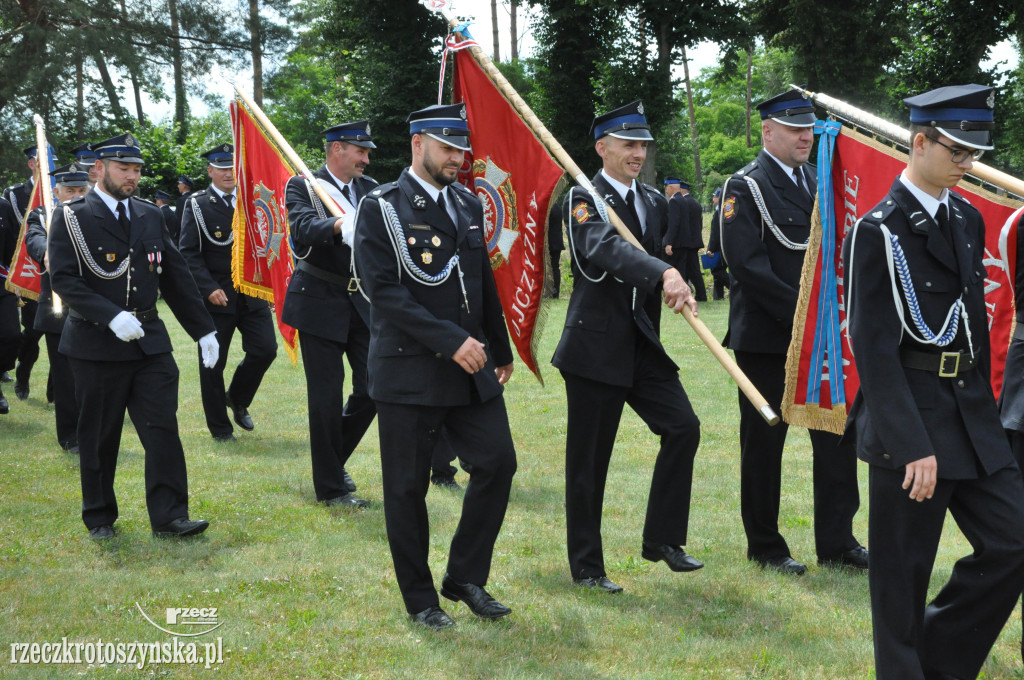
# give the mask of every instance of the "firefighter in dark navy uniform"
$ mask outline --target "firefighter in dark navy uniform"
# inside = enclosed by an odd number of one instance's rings
[[[227,410],[231,409],[236,425],[250,432],[255,426],[248,410],[266,372],[274,360],[277,348],[271,312],[267,301],[235,291],[232,280],[233,216],[237,206],[232,144],[221,144],[202,155],[207,159],[211,186],[190,196],[185,204],[178,244],[215,324],[220,351],[219,361],[212,369],[203,367],[201,353],[199,357],[200,385],[207,426],[213,438],[219,441],[235,440]],[[236,330],[241,334],[244,357],[235,370],[229,386],[225,389],[224,372],[232,339]]]
[[[376,409],[367,389],[367,358],[370,340],[368,304],[359,294],[351,272],[351,247],[356,207],[362,198],[377,186],[377,182],[364,175],[374,145],[368,120],[338,124],[323,131],[326,138],[326,162],[313,176],[345,213],[344,219],[331,216],[305,177],[290,178],[285,194],[296,266],[284,302],[282,320],[299,331],[299,342],[306,379],[313,485],[317,500],[331,506],[364,508],[368,501],[355,495],[356,485],[344,467],[376,415]],[[344,355],[348,360],[352,374],[352,394],[344,401]]]
[[[83,500],[82,518],[93,540],[112,539],[119,508],[114,493],[114,478],[125,412],[130,416],[145,452],[146,502],[155,536],[187,536],[205,531],[209,522],[189,519],[186,464],[176,420],[179,371],[173,358],[170,338],[156,307],[158,289],[184,330],[202,347],[205,366],[215,366],[219,354],[214,323],[206,310],[187,265],[166,232],[158,207],[135,196],[143,160],[133,136],[126,134],[96,144],[98,183],[85,197],[59,207],[50,226],[48,252],[52,289],[60,296],[69,313],[58,349],[70,359],[80,411],[78,433]]]
[[[754,161],[725,181],[720,219],[721,250],[731,271],[729,325],[725,345],[734,350],[737,364],[773,408],[779,411],[784,392],[786,356],[790,343],[817,182],[814,168],[806,163],[811,150],[815,118],[813,104],[793,89],[759,104],[764,147]],[[794,575],[804,574],[806,566],[794,559],[778,525],[782,461],[788,426],[785,422],[771,427],[740,392],[741,514],[747,539],[747,557],[763,567]],[[859,505],[855,448],[833,433],[810,429],[813,454],[814,534],[819,565],[868,569],[868,552],[853,535],[852,522]]]
[[[184,208],[194,189],[194,181],[186,175],[180,175],[177,179],[176,185],[179,195],[175,203],[175,214],[178,224],[176,230],[172,230],[172,233],[180,234]]]
[[[692,285],[696,302],[706,302],[706,290],[700,265],[699,250],[704,247],[703,236],[703,212],[699,203],[690,192],[690,183],[674,178],[668,178],[673,179],[678,188],[669,198],[667,227],[664,237],[664,247],[667,262],[679,270],[685,280]],[[666,179],[666,192],[669,185]]]
[[[30,393],[30,378],[32,369],[40,355],[39,342],[43,334],[36,330],[34,321],[38,305],[35,300],[23,297],[20,303],[20,313],[22,329],[17,358],[17,367],[15,373],[15,394],[21,400],[27,399]],[[38,157],[37,147],[33,145],[23,150],[27,158],[27,162],[31,175],[29,179],[21,183],[10,186],[4,192],[4,198],[8,200],[14,210],[17,225],[16,230],[20,232],[21,226],[26,220],[30,201],[37,174],[36,169]],[[54,151],[49,149],[52,159]]]
[[[475,195],[456,181],[470,140],[464,104],[431,107],[409,114],[413,161],[396,182],[384,185],[363,199],[357,219],[354,253],[360,285],[372,303],[368,390],[377,403],[386,526],[397,578],[407,611],[417,622],[434,630],[455,625],[440,607],[428,561],[429,535],[425,497],[429,484],[431,458],[442,426],[447,440],[471,468],[459,524],[451,543],[441,594],[452,601],[464,601],[475,614],[486,619],[500,618],[512,612],[485,591],[495,542],[502,524],[517,463],[502,392],[513,370],[513,356],[485,245],[482,205]]]
[[[642,251],[620,237],[588,191],[576,186],[567,197],[569,246],[574,263],[574,283],[563,331],[552,361],[565,380],[568,409],[566,448],[566,486],[567,544],[571,576],[577,585],[612,593],[623,590],[606,575],[601,534],[602,507],[608,468],[624,404],[628,404],[660,438],[660,447],[654,467],[640,547],[643,559],[664,562],[675,572],[699,570],[704,565],[683,549],[687,541],[692,471],[700,436],[700,423],[679,380],[677,367],[663,349],[659,336],[661,297],[677,312],[687,305],[696,312],[696,304],[679,271],[660,260],[668,210],[666,198],[653,187],[636,181],[646,157],[648,141],[653,141],[641,102],[637,101],[594,118],[591,131],[604,168],[592,179],[596,191],[643,245]]]
[[[944,87],[904,100],[910,107],[910,161],[882,201],[860,219],[844,242],[843,257],[849,334],[861,384],[849,416],[848,431],[855,434],[859,457],[869,464],[869,538],[873,556],[869,576],[877,680],[916,680],[936,678],[975,678],[1014,607],[1024,584],[1024,485],[1001,424],[991,385],[988,316],[985,300],[985,228],[981,213],[952,189],[986,149],[992,149],[991,132],[994,125],[992,88],[976,85]],[[972,552],[956,562],[948,582],[926,606],[930,578],[947,510],[971,545]]]
[[[179,232],[180,224],[173,208],[170,204],[171,195],[163,190],[157,190],[154,195],[155,197],[155,202],[160,209],[164,219],[165,225],[169,232],[174,243],[178,243]]]
[[[88,185],[90,189],[95,185],[97,176],[95,167],[96,159],[96,155],[93,149],[93,145],[90,141],[85,143],[75,148],[71,151],[75,158],[75,163],[81,167],[85,168],[88,173]]]
[[[35,328],[44,334],[50,366],[57,439],[60,446],[73,453],[78,453],[77,432],[79,410],[75,393],[74,377],[68,358],[59,352],[59,343],[67,315],[62,306],[59,314],[55,309],[48,269],[47,246],[47,229],[44,223],[44,210],[42,206],[31,212],[26,230],[26,247],[30,257],[38,264],[41,271],[39,305],[35,319]],[[85,195],[89,191],[88,170],[76,163],[56,169],[52,175],[55,182],[56,207]]]

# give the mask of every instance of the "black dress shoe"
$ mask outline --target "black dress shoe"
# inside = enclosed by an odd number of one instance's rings
[[[350,493],[347,493],[341,496],[322,501],[326,506],[331,507],[339,506],[360,509],[369,505],[369,501],[365,499],[357,497]]]
[[[205,520],[190,520],[186,518],[178,518],[165,525],[153,528],[153,534],[158,537],[164,538],[169,537],[186,537],[200,534],[208,528],[209,522]]]
[[[591,589],[597,589],[609,593],[619,593],[623,591],[623,588],[613,582],[606,576],[595,577],[575,578],[572,581],[578,586]]]
[[[867,549],[862,546],[857,547],[832,557],[822,558],[818,561],[820,566],[835,568],[840,568],[844,567],[856,570],[869,570],[869,553]]]
[[[443,473],[432,473],[430,481],[433,485],[452,491],[462,491],[462,486],[456,481],[454,473],[447,474]]]
[[[235,436],[231,432],[223,434],[216,434],[212,435],[213,439],[218,442],[231,442],[236,441]]]
[[[757,561],[763,568],[770,569],[786,574],[801,575],[806,572],[806,566],[798,562],[791,557],[786,555],[768,558],[763,560],[759,559]]]
[[[14,387],[15,393],[18,398],[23,401],[28,399],[30,393],[30,389],[28,383],[20,383],[16,382]]]
[[[3,394],[2,390],[0,390],[0,415],[9,413],[9,404],[7,400]]]
[[[7,383],[14,382],[8,371],[4,371],[0,376],[0,383]]]
[[[343,467],[342,471],[343,481],[346,486],[348,491],[351,493],[355,492],[357,489],[356,485],[353,479],[347,471]]]
[[[687,553],[680,547],[667,544],[655,544],[644,541],[642,545],[642,556],[645,560],[656,562],[664,560],[671,570],[675,572],[687,572],[702,569],[704,564]]]
[[[456,624],[440,606],[435,605],[415,614],[411,615],[415,622],[428,628],[436,631],[454,627]]]
[[[229,395],[226,395],[226,405],[232,410],[234,420],[238,426],[245,430],[250,431],[254,430],[254,424],[248,412],[246,407],[237,407]]]
[[[114,538],[115,533],[111,525],[101,525],[103,526],[94,527],[89,530],[89,537],[91,540],[98,541]]]
[[[456,582],[447,573],[442,582],[440,594],[453,602],[464,601],[470,610],[480,618],[489,619],[496,619],[509,615],[512,610],[489,595],[484,588],[473,584],[463,584]]]

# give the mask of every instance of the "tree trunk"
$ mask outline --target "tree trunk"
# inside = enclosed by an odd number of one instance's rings
[[[178,17],[177,0],[168,0],[168,9],[170,17],[172,48],[172,59],[174,86],[175,112],[175,121],[177,125],[176,141],[181,145],[186,141],[188,133],[188,111],[187,94],[185,90]]]
[[[747,47],[746,98],[746,139],[747,149],[752,147],[751,115],[752,95],[752,57],[754,46],[752,45]]]
[[[76,139],[79,144],[85,142],[85,119],[84,96],[84,70],[82,53],[80,49],[77,54],[75,63],[76,71],[75,75],[76,81]]]
[[[91,54],[100,74],[102,85],[107,95],[110,108],[115,120],[120,124],[126,119],[126,115],[120,103],[119,97],[114,84],[109,73],[105,59],[101,51],[97,50]]]
[[[497,9],[497,0],[490,0],[492,24],[492,33],[493,53],[492,58],[494,62],[500,62],[499,35],[499,31]]]
[[[137,118],[140,124],[145,122],[144,114],[142,106],[141,91],[139,81],[136,75],[136,71],[131,64],[127,63],[125,65],[129,73],[135,101]],[[127,25],[128,17],[125,0],[120,0],[122,18]]]
[[[510,24],[511,46],[511,60],[518,60],[518,42],[517,19],[517,8],[520,0],[511,0],[510,5]]]
[[[253,72],[253,100],[261,107],[263,106],[262,93],[262,81],[263,75],[259,9],[259,0],[249,0],[250,47],[252,56]]]
[[[698,194],[703,185],[700,158],[699,144],[695,118],[695,111],[693,101],[692,89],[690,80],[687,55],[685,45],[682,48],[682,61],[684,69],[684,78],[686,90],[688,111],[691,130],[691,139],[693,144],[695,168],[694,187],[694,194]]]

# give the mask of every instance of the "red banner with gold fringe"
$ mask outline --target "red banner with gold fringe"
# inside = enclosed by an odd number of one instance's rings
[[[40,267],[29,255],[25,238],[26,229],[29,216],[33,210],[42,205],[42,195],[39,189],[39,181],[33,183],[28,207],[24,213],[20,227],[17,243],[9,268],[5,285],[6,289],[22,297],[37,301],[41,290],[41,272]]]

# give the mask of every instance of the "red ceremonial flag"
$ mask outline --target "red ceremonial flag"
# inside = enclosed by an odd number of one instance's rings
[[[824,232],[820,201],[828,191],[819,183],[819,200],[813,213],[811,236],[804,262],[798,308],[794,320],[793,338],[787,361],[787,382],[782,407],[784,418],[791,424],[842,433],[859,384],[847,333],[845,313],[841,254],[844,239],[858,219],[882,200],[907,163],[906,154],[843,126],[836,137],[831,166],[831,190],[834,219],[829,235]],[[1015,239],[1007,245],[1010,217],[1021,204],[970,183],[962,181],[955,190],[981,212],[985,225],[986,242],[983,262],[986,267],[985,292],[990,333],[992,384],[995,396],[1001,391],[1004,364],[1011,336],[1014,312]],[[841,370],[835,362],[820,361],[829,320],[835,317],[841,344]],[[830,381],[829,365],[833,366],[842,380]],[[889,276],[884,263],[880,263],[879,276]],[[831,274],[825,265],[833,262]]]
[[[529,369],[541,380],[535,353],[540,334],[541,302],[547,264],[546,225],[550,200],[564,173],[532,131],[498,90],[465,48],[473,41],[455,43],[449,38],[449,49],[456,50],[455,99],[466,103],[472,151],[467,153],[460,179],[477,195],[483,205],[485,235],[493,273],[511,337],[519,355]]]
[[[236,289],[246,294],[273,302],[278,325],[288,355],[294,364],[297,360],[297,331],[280,320],[287,287],[293,272],[284,189],[290,176],[297,175],[242,102],[236,101],[230,105],[235,151],[235,169],[238,191],[238,201],[233,222],[234,242],[232,264],[233,281]]]
[[[28,218],[32,211],[42,205],[42,195],[39,189],[40,182],[36,181],[33,185],[28,207],[23,215],[16,247],[10,265],[5,285],[6,289],[22,297],[37,300],[41,292],[40,266],[30,257],[25,240],[25,235]],[[0,274],[4,273],[0,266]]]

